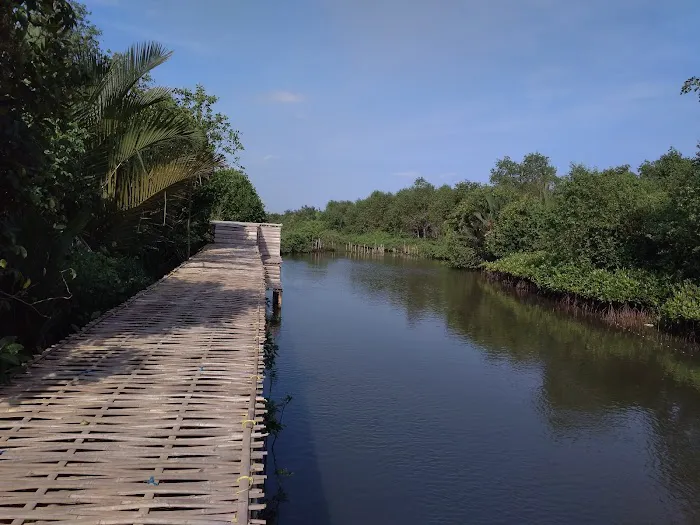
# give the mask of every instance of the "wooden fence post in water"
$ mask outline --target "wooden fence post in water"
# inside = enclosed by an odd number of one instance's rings
[[[281,309],[282,301],[282,290],[273,290],[273,310],[279,311]]]

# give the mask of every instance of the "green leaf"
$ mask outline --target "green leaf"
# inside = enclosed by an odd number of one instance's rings
[[[27,289],[31,284],[31,278],[27,278],[27,279],[24,283],[22,287],[22,289]]]
[[[7,266],[7,261],[4,259],[0,259],[0,267],[1,269],[5,269]]]
[[[2,352],[0,352],[0,361],[2,361],[15,365],[20,365],[21,363],[20,359],[14,354],[9,354]]]
[[[2,350],[4,352],[16,355],[24,349],[23,345],[22,345],[18,343],[12,343],[10,344],[5,346]]]
[[[0,338],[0,351],[7,345],[11,344],[12,343],[17,340],[16,336],[7,336]]]

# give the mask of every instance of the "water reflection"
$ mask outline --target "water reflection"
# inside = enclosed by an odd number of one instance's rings
[[[646,338],[615,330],[591,320],[578,320],[532,298],[520,298],[473,273],[454,271],[433,262],[387,257],[382,260],[317,255],[284,261],[285,298],[279,336],[279,392],[294,395],[276,457],[294,473],[288,484],[289,501],[281,512],[281,524],[468,523],[700,523],[700,366],[690,358],[662,346],[670,342],[650,334]]]
[[[356,264],[350,267],[350,281],[369,295],[382,296],[404,311],[410,320],[422,319],[427,312],[443,317],[450,330],[480,347],[493,360],[504,359],[515,364],[538,366],[542,369],[541,394],[538,405],[554,436],[563,439],[574,439],[588,433],[609,432],[616,425],[626,425],[631,417],[648,428],[649,449],[658,474],[687,520],[700,523],[700,365],[680,342],[670,344],[667,337],[651,332],[645,337],[621,331],[590,320],[574,319],[568,314],[556,311],[554,304],[534,298],[521,298],[473,273],[450,270],[427,261],[389,259],[380,265]]]

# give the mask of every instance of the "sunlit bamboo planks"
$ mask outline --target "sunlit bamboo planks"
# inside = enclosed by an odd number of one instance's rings
[[[264,447],[262,381],[262,344],[264,340],[264,271],[257,245],[242,244],[211,245],[165,278],[61,344],[43,354],[0,398],[0,523],[102,523],[109,524],[155,523],[170,524],[251,523],[251,511],[262,508]]]
[[[266,285],[267,289],[282,291],[281,276],[281,225],[268,223],[254,223],[227,221],[212,221],[215,243],[224,245],[231,244],[237,245],[244,244],[257,244],[263,262]]]

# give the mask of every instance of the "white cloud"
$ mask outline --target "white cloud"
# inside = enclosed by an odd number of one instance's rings
[[[303,95],[289,91],[282,90],[278,90],[268,93],[265,97],[265,99],[271,102],[288,104],[291,103],[301,103],[304,99]]]
[[[268,161],[274,159],[278,158],[277,157],[276,155],[268,154],[264,156],[263,156],[262,160],[264,161]]]

